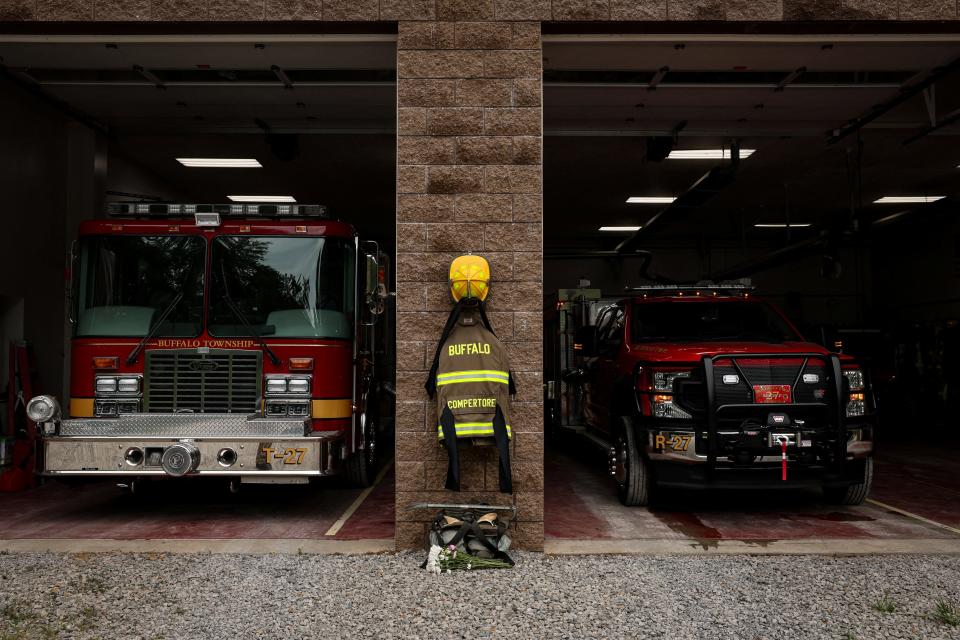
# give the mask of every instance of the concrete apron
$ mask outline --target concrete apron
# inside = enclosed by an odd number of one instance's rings
[[[604,554],[713,556],[720,555],[856,555],[879,554],[960,554],[960,538],[954,539],[827,539],[762,541],[722,540],[570,540],[547,539],[544,553],[551,555],[591,555]],[[368,554],[391,553],[395,551],[394,539],[341,540],[279,539],[157,539],[127,540],[99,539],[20,539],[16,540],[0,540],[0,552],[14,553],[54,552],[59,553],[204,553],[243,554]]]

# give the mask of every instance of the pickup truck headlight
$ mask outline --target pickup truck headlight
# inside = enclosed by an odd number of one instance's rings
[[[658,394],[653,396],[652,401],[652,413],[656,418],[688,419],[692,417],[690,414],[674,404],[672,395],[664,394]]]
[[[865,415],[866,411],[866,406],[865,381],[862,369],[847,369],[842,372],[848,384],[849,390],[849,395],[846,407],[846,417],[856,417]]]
[[[674,381],[679,378],[686,378],[690,377],[690,372],[686,371],[655,371],[652,376],[653,384],[653,390],[663,392],[672,393],[673,389]]]

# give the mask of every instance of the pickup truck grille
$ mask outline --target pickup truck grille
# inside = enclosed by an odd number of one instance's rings
[[[251,413],[256,410],[260,392],[261,366],[262,355],[259,351],[243,350],[211,350],[208,354],[189,350],[148,350],[145,355],[145,411],[149,413],[170,413],[183,412],[206,413]]]
[[[792,402],[797,403],[809,403],[826,404],[829,393],[828,369],[825,362],[819,359],[775,360],[764,360],[761,356],[756,359],[738,358],[739,371],[730,360],[718,360],[714,369],[714,383],[717,405],[734,404],[751,404],[755,403],[753,385],[786,385],[792,387]],[[728,380],[738,380],[735,384],[723,381]],[[809,377],[804,381],[804,374]]]

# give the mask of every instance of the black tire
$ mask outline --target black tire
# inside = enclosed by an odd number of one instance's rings
[[[376,425],[370,417],[366,415],[364,428],[365,436],[365,448],[355,452],[346,460],[346,474],[348,482],[353,486],[363,488],[371,486],[376,476],[379,460],[379,446]]]
[[[824,487],[824,497],[826,501],[832,504],[843,505],[859,505],[863,503],[869,495],[873,481],[873,459],[869,458],[865,460],[862,482],[842,487]]]
[[[622,504],[629,506],[645,506],[649,503],[651,483],[649,467],[639,449],[632,419],[628,417],[619,417],[616,422],[615,449],[617,457],[615,468],[615,478],[617,485],[618,496]]]

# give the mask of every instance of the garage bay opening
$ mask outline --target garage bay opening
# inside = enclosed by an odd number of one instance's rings
[[[7,283],[3,295],[26,300],[24,307],[6,305],[28,321],[3,321],[33,371],[26,410],[39,432],[10,435],[37,441],[28,484],[40,485],[0,500],[6,537],[41,537],[45,509],[69,515],[60,524],[72,537],[377,539],[393,545],[394,324],[396,28],[386,24],[378,34],[340,28],[333,33],[150,35],[115,30],[105,35],[22,36],[1,43],[4,127],[15,141],[17,121],[43,134],[23,139],[20,153],[29,166],[7,201],[19,237],[45,240],[42,258],[31,242],[10,248],[7,265],[25,281]],[[24,367],[10,373],[9,384],[25,383]]]
[[[764,35],[566,34],[559,28],[545,37],[545,416],[547,433],[545,519],[548,548],[571,549],[581,540],[604,540],[609,550],[712,544],[859,538],[936,538],[954,535],[960,516],[952,504],[960,489],[949,469],[956,447],[954,376],[957,353],[957,167],[955,111],[960,104],[960,47],[954,35]]]

